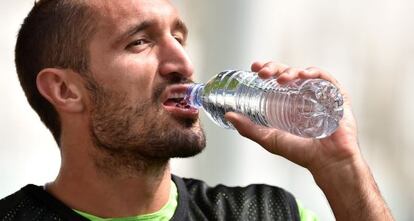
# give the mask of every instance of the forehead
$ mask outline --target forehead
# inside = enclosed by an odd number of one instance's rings
[[[157,20],[160,22],[167,21],[170,19],[176,19],[178,16],[178,12],[168,0],[96,0],[93,4],[97,11],[99,15],[98,29],[106,29],[110,28],[112,32],[117,31],[121,32],[130,26],[145,20]]]

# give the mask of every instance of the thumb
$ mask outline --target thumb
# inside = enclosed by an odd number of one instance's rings
[[[270,129],[263,126],[258,125],[253,122],[247,117],[239,113],[231,112],[229,112],[225,114],[226,121],[227,119],[235,128],[240,134],[241,135],[252,140],[256,142],[262,146],[265,147],[268,145],[266,141],[270,134]]]
[[[254,141],[270,152],[281,156],[286,158],[295,163],[302,165],[307,161],[310,156],[308,156],[310,149],[311,139],[306,139],[295,136],[283,131],[273,128],[269,128],[255,124],[247,117],[241,114],[232,112],[227,112],[225,117],[238,131],[241,135]]]

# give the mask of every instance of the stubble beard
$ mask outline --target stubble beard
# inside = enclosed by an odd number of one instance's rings
[[[152,98],[140,103],[129,103],[127,94],[124,94],[106,89],[100,86],[93,80],[88,80],[88,88],[91,93],[91,99],[93,103],[90,122],[90,134],[96,150],[91,154],[99,171],[103,172],[112,176],[139,176],[143,174],[151,174],[162,173],[167,165],[170,158],[174,158],[191,157],[201,152],[204,148],[206,144],[205,136],[198,119],[177,119],[164,112],[158,98],[167,85],[172,83],[165,83],[159,86],[154,90]]]

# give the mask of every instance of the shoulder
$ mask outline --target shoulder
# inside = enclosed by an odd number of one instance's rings
[[[29,208],[34,208],[38,205],[31,196],[30,193],[40,187],[33,185],[29,184],[18,191],[0,200],[0,219],[5,220],[24,220],[25,218],[22,214]]]
[[[254,184],[243,187],[237,186],[232,187],[224,185],[209,186],[205,182],[196,179],[178,178],[182,181],[184,188],[188,192],[188,196],[193,204],[200,205],[202,212],[215,216],[213,219],[224,216],[232,220],[248,220],[252,219],[267,220],[272,220],[276,219],[285,220],[299,220],[299,213],[295,198],[287,191],[281,188],[264,184]]]
[[[45,191],[44,191],[42,187],[29,184],[18,191],[0,200],[0,220],[11,221],[52,221],[50,220],[58,221],[69,220],[73,221],[84,220],[77,217],[75,213],[68,209],[61,203],[56,199],[55,199]]]

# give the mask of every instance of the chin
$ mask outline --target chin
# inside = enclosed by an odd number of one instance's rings
[[[196,127],[199,128],[200,126],[199,121],[198,119],[184,118],[186,119],[181,119],[177,120],[179,123],[180,124],[186,128],[192,128]]]
[[[185,117],[179,116],[181,117],[175,116],[171,116],[171,117],[177,124],[186,129],[199,128],[200,128],[200,122],[198,117],[196,118]]]
[[[198,119],[181,119],[178,124],[183,125],[184,129],[181,134],[183,139],[180,141],[186,141],[181,143],[176,143],[175,145],[179,146],[178,151],[171,158],[185,158],[192,157],[200,153],[205,149],[206,143],[206,139],[205,134],[202,128]]]

